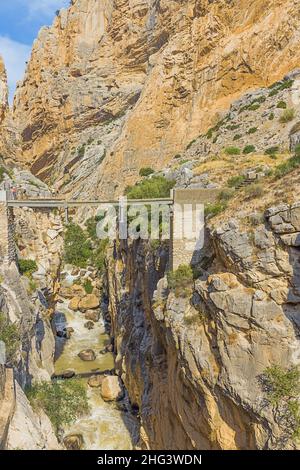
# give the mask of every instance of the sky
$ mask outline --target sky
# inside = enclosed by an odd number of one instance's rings
[[[8,76],[8,82],[10,93],[10,102],[14,93],[17,81],[23,78],[25,67],[25,63],[29,58],[33,42],[37,35],[40,28],[44,25],[51,25],[57,10],[66,6],[70,3],[69,0],[0,0],[0,54],[4,60]]]

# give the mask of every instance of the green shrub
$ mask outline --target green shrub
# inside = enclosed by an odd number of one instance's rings
[[[64,254],[65,262],[74,265],[78,267],[85,268],[92,255],[92,246],[90,241],[87,235],[84,231],[80,226],[73,223],[69,223],[65,232],[64,245]]]
[[[251,135],[252,134],[256,133],[258,129],[257,127],[254,127],[250,128],[247,132],[247,134]]]
[[[242,184],[245,180],[245,176],[241,175],[237,176],[235,176],[228,179],[227,184],[229,188],[236,188]]]
[[[154,170],[153,169],[149,167],[144,167],[146,168],[141,168],[140,172],[139,173],[140,176],[143,177],[147,177],[153,174],[154,172]]]
[[[231,189],[223,189],[220,193],[218,197],[218,200],[221,202],[226,202],[228,201],[234,196],[235,192],[233,188],[229,188]]]
[[[273,407],[280,425],[287,437],[296,440],[300,440],[300,403],[299,399],[300,395],[300,372],[298,367],[292,367],[288,369],[285,369],[278,365],[274,365],[266,369],[261,379],[263,390],[266,394],[268,403]]]
[[[255,111],[260,108],[260,104],[258,103],[253,103],[255,104],[251,104],[248,108],[248,110],[253,111]]]
[[[26,391],[27,396],[34,409],[42,409],[49,417],[56,431],[64,425],[69,425],[76,421],[79,417],[87,413],[89,409],[86,389],[83,382],[73,379],[60,382],[43,382],[34,385]]]
[[[269,93],[269,97],[273,97],[279,93],[279,90],[275,89],[274,89]]]
[[[251,145],[247,145],[243,150],[243,154],[247,154],[254,153],[256,150],[255,146]]]
[[[90,279],[86,279],[84,282],[83,286],[85,290],[86,294],[88,294],[88,295],[93,293],[93,287],[92,283]]]
[[[245,192],[248,198],[250,199],[262,197],[264,194],[264,190],[262,185],[258,183],[245,187]]]
[[[166,198],[170,196],[170,190],[175,186],[176,182],[168,180],[162,176],[154,176],[153,178],[146,180],[141,181],[132,187],[128,187],[125,192],[125,195],[127,195],[128,199],[147,199]]]
[[[225,153],[228,155],[240,155],[241,151],[239,148],[232,146],[225,148]]]
[[[9,363],[13,360],[16,353],[20,345],[20,332],[18,326],[14,324],[10,323],[3,313],[0,312],[0,341],[4,342],[6,349],[6,359]]]
[[[6,174],[7,173],[5,168],[2,166],[0,166],[0,184],[3,182],[4,178],[4,174]]]
[[[86,146],[84,143],[82,146],[78,148],[78,153],[77,151],[78,157],[83,158],[85,155]]]
[[[292,121],[295,117],[295,110],[293,108],[289,108],[284,110],[279,120],[280,120],[281,123],[287,123]]]
[[[207,139],[211,139],[213,136],[213,128],[210,128],[206,134]]]
[[[233,141],[236,141],[241,139],[242,137],[242,135],[241,134],[237,134],[233,137]]]
[[[169,271],[167,275],[168,283],[169,288],[174,291],[176,291],[179,289],[183,291],[183,290],[192,286],[194,278],[193,271],[190,265],[180,265],[176,271]]]
[[[232,131],[237,129],[240,128],[240,124],[231,124],[233,125],[229,125],[225,128],[228,130],[232,130]]]
[[[27,277],[31,277],[33,273],[37,271],[38,269],[38,267],[36,261],[33,260],[21,259],[19,261],[18,259],[19,270],[22,275],[26,275]]]
[[[297,144],[294,151],[295,152],[295,156],[300,156],[300,144]]]
[[[280,109],[286,109],[287,107],[287,103],[284,101],[280,101],[278,102],[276,107]]]
[[[183,156],[180,154],[176,154],[174,157],[174,159],[179,159]]]
[[[271,121],[274,120],[275,116],[276,115],[272,112],[272,114],[271,112],[268,119]]]
[[[273,146],[271,147],[270,147],[265,150],[265,154],[268,155],[274,155],[279,153],[280,149],[278,146]]]
[[[295,169],[299,167],[300,167],[300,155],[295,155],[289,159],[285,162],[279,165],[278,166],[275,171],[275,178],[280,178],[286,175]]]
[[[221,201],[214,203],[210,203],[205,206],[205,217],[210,218],[212,218],[218,215],[225,210],[227,206],[225,201]]]

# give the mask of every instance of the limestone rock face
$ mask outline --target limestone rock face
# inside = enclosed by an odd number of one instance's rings
[[[299,65],[299,7],[294,0],[265,0],[230,2],[224,0],[210,1],[188,0],[183,2],[146,0],[77,0],[66,10],[62,10],[51,27],[42,29],[34,46],[24,81],[19,87],[14,104],[14,123],[20,131],[21,145],[20,160],[30,166],[35,174],[57,182],[57,187],[77,195],[92,195],[97,196],[120,193],[125,186],[136,180],[140,167],[150,166],[157,170],[177,153],[181,153],[191,141],[219,119],[232,101],[251,89],[271,84]],[[92,183],[86,186],[86,177]]]
[[[7,441],[7,446],[8,450],[61,450],[61,447],[58,442],[49,419],[44,412],[40,411],[38,414],[33,411],[30,404],[20,386],[16,382],[16,410],[10,424]]]
[[[140,243],[120,244],[118,262],[114,261],[111,252],[108,261],[108,286],[112,332],[115,339],[116,359],[116,370],[124,382],[132,404],[138,408],[143,424],[142,440],[144,448],[157,449],[266,449],[293,448],[297,445],[291,438],[290,428],[285,428],[271,405],[266,406],[266,396],[262,384],[262,378],[267,368],[277,364],[285,369],[299,365],[299,337],[300,270],[298,241],[300,233],[298,203],[269,207],[260,223],[252,227],[245,225],[244,219],[229,220],[216,227],[208,227],[203,259],[198,261],[197,269],[201,269],[202,275],[195,282],[191,296],[168,291],[165,276],[166,254],[159,250],[156,260],[147,256],[149,247]]]
[[[0,57],[0,124],[1,124],[8,106],[8,92],[7,81],[6,72],[2,58]]]

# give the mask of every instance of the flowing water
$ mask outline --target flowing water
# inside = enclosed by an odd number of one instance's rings
[[[95,328],[90,331],[83,326],[87,321],[82,313],[70,311],[66,303],[62,303],[55,317],[56,329],[61,331],[66,327],[72,327],[74,332],[69,340],[57,338],[57,359],[55,365],[55,372],[58,376],[70,368],[78,373],[110,370],[114,368],[114,356],[110,353],[101,356],[100,352],[109,342],[109,337],[105,332],[103,320],[95,324]],[[132,450],[132,435],[137,433],[137,420],[129,413],[121,412],[115,404],[107,403],[101,398],[100,389],[93,389],[88,386],[87,379],[82,379],[86,385],[89,405],[89,414],[80,418],[65,430],[65,435],[80,434],[84,437],[85,449],[92,450]],[[84,362],[78,357],[78,353],[85,349],[93,349],[96,353],[97,357],[94,362]]]

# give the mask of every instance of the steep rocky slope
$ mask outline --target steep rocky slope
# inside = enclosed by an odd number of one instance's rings
[[[42,29],[35,43],[24,81],[20,86],[14,104],[14,118],[22,138],[22,152],[17,158],[30,166],[34,173],[57,182],[58,186],[77,195],[98,195],[120,193],[126,185],[136,179],[139,168],[149,165],[158,169],[192,140],[220,118],[233,100],[250,89],[272,83],[299,65],[299,2],[294,0],[248,1],[230,1],[186,0],[182,2],[161,0],[134,1],[118,0],[114,2],[89,0],[74,0],[68,10],[63,10],[56,18],[52,27]],[[88,189],[85,183],[87,178],[91,183]]]
[[[253,226],[245,225],[243,218],[229,219],[223,226],[209,227],[201,260],[197,267],[199,274],[189,293],[184,294],[180,287],[175,292],[169,289],[164,273],[168,253],[161,249],[155,253],[141,242],[127,245],[122,242],[115,250],[117,254],[114,261],[111,252],[108,261],[108,290],[117,357],[117,368],[129,392],[131,400],[140,411],[144,446],[153,449],[268,449],[293,448],[296,444],[291,440],[292,428],[290,423],[285,426],[278,411],[267,405],[262,378],[267,368],[275,364],[285,368],[299,364],[299,204],[269,208],[265,213],[265,218]]]

